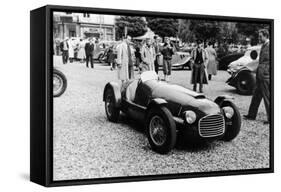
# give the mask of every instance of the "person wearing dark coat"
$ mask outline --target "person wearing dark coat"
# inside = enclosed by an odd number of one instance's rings
[[[172,69],[172,62],[171,64],[172,57],[174,53],[174,46],[170,43],[170,39],[167,37],[165,37],[165,41],[162,51],[161,49],[161,53],[163,56],[163,66],[164,80],[169,82],[170,80],[171,73]]]
[[[67,64],[68,60],[68,51],[69,49],[68,38],[64,38],[66,39],[60,43],[60,49],[62,53],[62,58],[63,64]]]
[[[191,84],[193,84],[193,91],[196,91],[197,89],[197,83],[199,83],[199,90],[201,94],[203,91],[203,84],[208,84],[206,75],[205,66],[208,60],[207,55],[204,49],[202,41],[198,40],[197,43],[197,48],[196,48],[192,51],[191,56],[193,61],[192,72],[191,80]]]
[[[109,47],[108,50],[107,55],[108,59],[107,60],[111,67],[110,68],[111,70],[115,69],[115,63],[116,55],[114,54],[113,45]]]
[[[263,98],[264,102],[267,115],[267,121],[264,122],[264,124],[268,124],[270,120],[270,108],[269,110],[270,104],[270,49],[269,34],[268,30],[264,29],[259,31],[259,39],[262,44],[263,44],[260,51],[259,62],[259,63],[256,74],[256,87],[254,91],[249,110],[247,115],[244,115],[244,118],[251,120],[255,120],[258,112],[258,109]]]
[[[91,40],[90,38],[90,42],[86,43],[85,47],[86,59],[86,66],[88,69],[88,65],[90,61],[91,67],[92,68],[94,68],[94,64],[93,60],[94,52],[95,45],[92,38]]]

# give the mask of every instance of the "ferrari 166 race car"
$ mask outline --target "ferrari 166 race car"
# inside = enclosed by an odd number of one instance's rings
[[[239,133],[241,125],[241,119],[240,112],[232,101],[234,99],[227,96],[219,96],[213,101],[209,99],[204,95],[190,90],[181,86],[160,81],[157,75],[154,71],[148,71],[141,74],[140,78],[126,82],[121,85],[116,82],[111,82],[107,83],[104,89],[103,100],[105,103],[105,110],[108,120],[114,122],[118,122],[119,116],[121,111],[126,115],[135,120],[144,123],[144,127],[151,149],[161,154],[169,153],[174,148],[178,136],[184,135],[185,141],[194,142],[203,141],[212,141],[217,139],[221,139],[227,141],[233,140]]]

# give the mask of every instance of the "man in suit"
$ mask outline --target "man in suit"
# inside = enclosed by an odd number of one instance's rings
[[[269,110],[270,102],[270,53],[269,34],[268,30],[264,29],[263,29],[259,31],[259,39],[262,44],[263,44],[261,48],[259,59],[259,63],[256,74],[256,86],[251,102],[249,109],[248,114],[244,115],[244,119],[255,120],[257,115],[258,109],[262,99],[264,100],[267,116],[267,121],[264,122],[264,124],[268,124],[270,120],[270,108]]]
[[[65,38],[64,41],[63,40],[60,44],[60,49],[62,53],[62,58],[63,64],[66,64],[68,61],[68,51],[69,49],[68,38]]]
[[[134,54],[134,50],[132,49],[131,42],[131,37],[128,35],[123,41],[123,42],[118,45],[117,48],[117,57],[116,61],[118,69],[118,79],[122,80],[120,81],[125,81],[129,79],[133,79],[134,77],[134,70],[133,66]]]
[[[94,49],[95,47],[94,40],[91,38],[88,43],[87,42],[85,46],[86,60],[86,66],[88,69],[88,65],[90,61],[91,67],[92,68],[94,68],[93,55],[94,57]]]

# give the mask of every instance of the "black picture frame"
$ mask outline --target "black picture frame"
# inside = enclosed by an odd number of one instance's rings
[[[30,70],[31,74],[30,79],[31,90],[30,91],[30,143],[30,180],[41,185],[51,187],[56,186],[75,185],[90,184],[105,183],[126,182],[154,180],[188,178],[247,174],[270,173],[274,173],[274,130],[273,126],[274,118],[274,32],[274,19],[263,19],[240,17],[219,16],[209,15],[201,15],[178,13],[157,12],[143,11],[96,8],[82,7],[47,5],[46,6],[30,11],[30,43],[31,47],[30,54],[31,63]],[[53,49],[52,44],[53,35],[52,30],[53,21],[52,16],[54,11],[72,12],[87,13],[120,15],[128,15],[155,16],[179,18],[206,19],[210,20],[233,21],[262,23],[269,24],[270,28],[271,64],[270,76],[271,90],[271,107],[270,142],[270,167],[262,169],[239,170],[231,171],[218,171],[198,173],[171,174],[163,175],[139,176],[107,178],[74,180],[56,181],[53,180],[53,131],[52,127],[53,123],[53,115],[52,76],[53,65],[52,56]]]

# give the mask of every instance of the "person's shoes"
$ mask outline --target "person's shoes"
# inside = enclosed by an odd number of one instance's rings
[[[255,118],[251,116],[247,115],[243,115],[244,119],[253,120],[255,120]]]
[[[196,91],[196,88],[194,87],[193,86],[193,91],[197,92]]]
[[[198,91],[201,93],[203,93],[203,90],[201,89]]]
[[[269,121],[264,121],[263,124],[265,125],[269,124]]]

